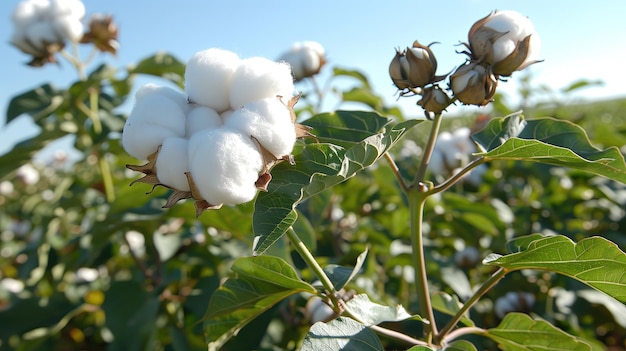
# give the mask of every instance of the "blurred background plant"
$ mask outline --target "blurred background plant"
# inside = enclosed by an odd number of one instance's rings
[[[235,259],[252,253],[252,203],[224,208],[195,217],[192,203],[186,202],[169,209],[161,208],[170,193],[156,188],[151,196],[145,196],[146,187],[127,186],[136,177],[123,166],[136,161],[124,153],[119,137],[127,115],[121,110],[139,76],[159,77],[182,89],[185,64],[166,52],[150,56],[133,65],[119,68],[97,63],[98,55],[81,58],[75,48],[87,48],[115,54],[116,43],[83,38],[82,42],[62,40],[59,51],[44,51],[57,59],[66,59],[76,68],[77,80],[63,88],[46,83],[12,97],[7,112],[7,123],[26,113],[41,129],[37,135],[18,144],[0,157],[0,350],[206,350],[202,321],[211,295],[224,279],[233,275],[229,268]],[[507,253],[506,243],[512,238],[535,233],[565,235],[577,241],[598,234],[626,249],[626,186],[601,177],[560,167],[520,161],[496,161],[486,166],[477,179],[460,183],[427,203],[424,233],[428,273],[437,307],[455,295],[464,301],[494,270],[479,263],[488,253]],[[352,265],[367,247],[368,257],[359,275],[344,289],[368,294],[372,300],[387,304],[401,303],[410,310],[417,310],[411,249],[407,228],[410,214],[388,166],[376,164],[347,181],[301,203],[295,228],[322,265]],[[470,317],[478,325],[493,328],[507,311],[520,311],[545,319],[571,334],[600,343],[614,350],[626,349],[626,306],[572,279],[545,272],[525,271],[512,273],[475,306]],[[564,99],[538,105],[532,103],[532,92],[547,92],[550,88],[533,86],[531,76],[525,76],[520,94],[525,117],[553,116],[578,123],[586,128],[594,145],[624,147],[626,138],[626,100],[579,104]],[[266,311],[224,346],[225,350],[270,349],[296,349],[310,327],[311,307],[308,294],[296,294]],[[325,85],[311,84],[312,76],[298,80],[305,97],[297,107],[302,118],[320,112],[320,99],[336,98],[335,107],[373,110],[401,121],[407,119],[399,108],[389,105],[372,87],[365,73],[328,64],[319,68],[331,72]],[[485,125],[488,119],[520,109],[506,104],[507,97],[496,95],[497,104],[479,114],[446,116],[441,129],[453,133],[465,127],[472,131]],[[391,153],[404,175],[414,167],[429,129],[419,124]],[[81,157],[72,162],[60,151],[47,163],[33,157],[51,141],[70,135]],[[314,281],[314,275],[282,239],[267,252],[291,262],[307,281]],[[413,334],[422,327],[415,321],[401,324],[391,322],[386,325]],[[485,338],[469,337],[481,349],[496,349],[495,343]],[[382,338],[385,349],[403,349],[408,346],[395,339]],[[114,24],[113,18],[98,15],[94,21],[110,29]],[[564,89],[565,94],[595,82],[577,82]],[[33,57],[38,63],[49,64],[51,58]],[[446,312],[437,312],[436,318],[446,318]],[[430,174],[428,178],[437,181],[438,174]]]

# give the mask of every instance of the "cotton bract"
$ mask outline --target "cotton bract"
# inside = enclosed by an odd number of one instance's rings
[[[165,186],[174,190],[164,207],[171,207],[181,199],[194,198],[198,216],[205,209],[218,208],[224,204],[233,205],[251,201],[256,195],[258,189],[264,190],[271,179],[269,172],[275,163],[290,158],[297,136],[307,135],[307,128],[296,124],[293,108],[298,99],[293,96],[294,86],[289,65],[261,58],[241,59],[234,53],[220,49],[208,49],[195,54],[188,63],[185,75],[185,93],[169,88],[147,83],[135,95],[135,103],[123,131],[122,143],[127,152],[136,158],[149,160],[142,166],[127,165],[129,169],[144,173],[136,182]]]

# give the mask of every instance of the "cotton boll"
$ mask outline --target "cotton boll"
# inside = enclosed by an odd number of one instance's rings
[[[41,49],[45,48],[46,44],[53,43],[62,42],[62,39],[58,38],[54,29],[51,22],[42,21],[34,23],[26,29],[25,34],[26,39],[37,49],[41,50]]]
[[[57,36],[60,40],[68,39],[75,43],[79,42],[83,35],[83,23],[78,19],[67,16],[57,18],[52,22],[52,26],[56,32]]]
[[[156,162],[156,167],[157,177],[162,184],[177,190],[186,191],[190,190],[188,181],[185,173],[189,171],[188,154],[188,140],[183,138],[173,137],[167,137],[162,144]]]
[[[177,103],[159,94],[152,94],[144,96],[137,101],[125,125],[122,136],[122,143],[126,151],[131,155],[139,159],[146,159],[150,154],[154,153],[166,137],[184,137],[185,133],[185,113]]]
[[[263,166],[262,157],[257,146],[249,137],[234,129],[225,127],[213,130],[203,130],[193,135],[189,142],[189,163],[191,174],[197,189],[202,197],[209,203],[213,205],[224,204],[238,204],[250,201],[255,197],[257,190],[255,183],[258,179],[258,175]]]
[[[230,105],[233,110],[243,107],[247,103],[257,100],[271,97],[282,96],[285,103],[293,96],[294,90],[294,85],[290,67],[286,62],[276,62],[260,57],[254,57],[248,59],[242,60],[240,66],[234,74],[230,94]]]
[[[49,15],[54,17],[63,16],[69,16],[75,19],[82,19],[85,15],[86,12],[84,4],[79,0],[51,0],[50,2]]]
[[[291,112],[278,98],[274,97],[256,101],[246,104],[244,108],[234,111],[232,115],[226,120],[226,125],[239,130],[250,136],[254,137],[264,148],[277,158],[291,154],[296,138],[296,134],[294,126],[291,120]]]
[[[35,47],[28,41],[24,32],[20,31],[18,32],[14,32],[10,40],[10,43],[25,53],[33,56],[37,56],[41,55],[41,50]]]
[[[136,92],[135,97],[137,102],[145,96],[149,96],[155,94],[163,96],[169,99],[178,104],[181,109],[187,114],[191,110],[193,106],[187,102],[187,97],[183,93],[177,90],[164,86],[160,86],[153,83],[149,83],[144,85]]]
[[[26,0],[28,1],[23,1],[18,4],[12,14],[12,20],[16,30],[24,30],[33,23],[38,21],[42,18],[44,13],[48,10],[50,4],[48,0]]]
[[[223,124],[222,120],[220,116],[216,111],[211,108],[203,106],[197,106],[190,111],[187,115],[186,124],[186,136],[190,137],[198,131],[205,129],[215,129],[221,127]]]
[[[213,48],[196,53],[188,62],[185,72],[185,89],[191,101],[198,104],[213,108],[218,112],[223,112],[229,108],[229,97],[232,78],[235,71],[239,67],[240,59],[236,54],[230,51],[214,48]]]

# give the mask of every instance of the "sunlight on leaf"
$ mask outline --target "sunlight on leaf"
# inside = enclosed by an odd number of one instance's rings
[[[519,252],[503,256],[489,256],[484,260],[485,264],[498,266],[510,271],[525,269],[534,269],[551,271],[571,277],[607,294],[626,304],[626,254],[619,249],[617,245],[608,240],[601,237],[592,237],[586,238],[577,243],[564,236],[551,236],[530,242],[527,249]]]
[[[379,338],[368,328],[364,325],[349,318],[341,317],[328,323],[318,322],[313,325],[306,336],[300,350],[305,351],[330,350],[357,351],[383,351],[384,349]]]

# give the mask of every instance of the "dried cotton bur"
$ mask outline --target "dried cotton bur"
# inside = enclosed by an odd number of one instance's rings
[[[129,154],[139,159],[147,159],[148,163],[140,166],[126,165],[129,169],[143,173],[143,177],[134,181],[155,186],[160,185],[174,190],[163,207],[169,208],[181,200],[191,198],[195,200],[196,215],[200,215],[204,210],[220,208],[223,204],[233,205],[252,201],[259,189],[266,190],[271,179],[270,170],[277,163],[286,160],[293,162],[291,153],[297,138],[311,136],[309,127],[297,124],[293,107],[298,101],[289,65],[258,57],[242,59],[230,51],[215,48],[197,52],[188,62],[185,74],[185,95],[173,89],[147,84],[136,93],[136,102],[123,130],[122,144]]]

